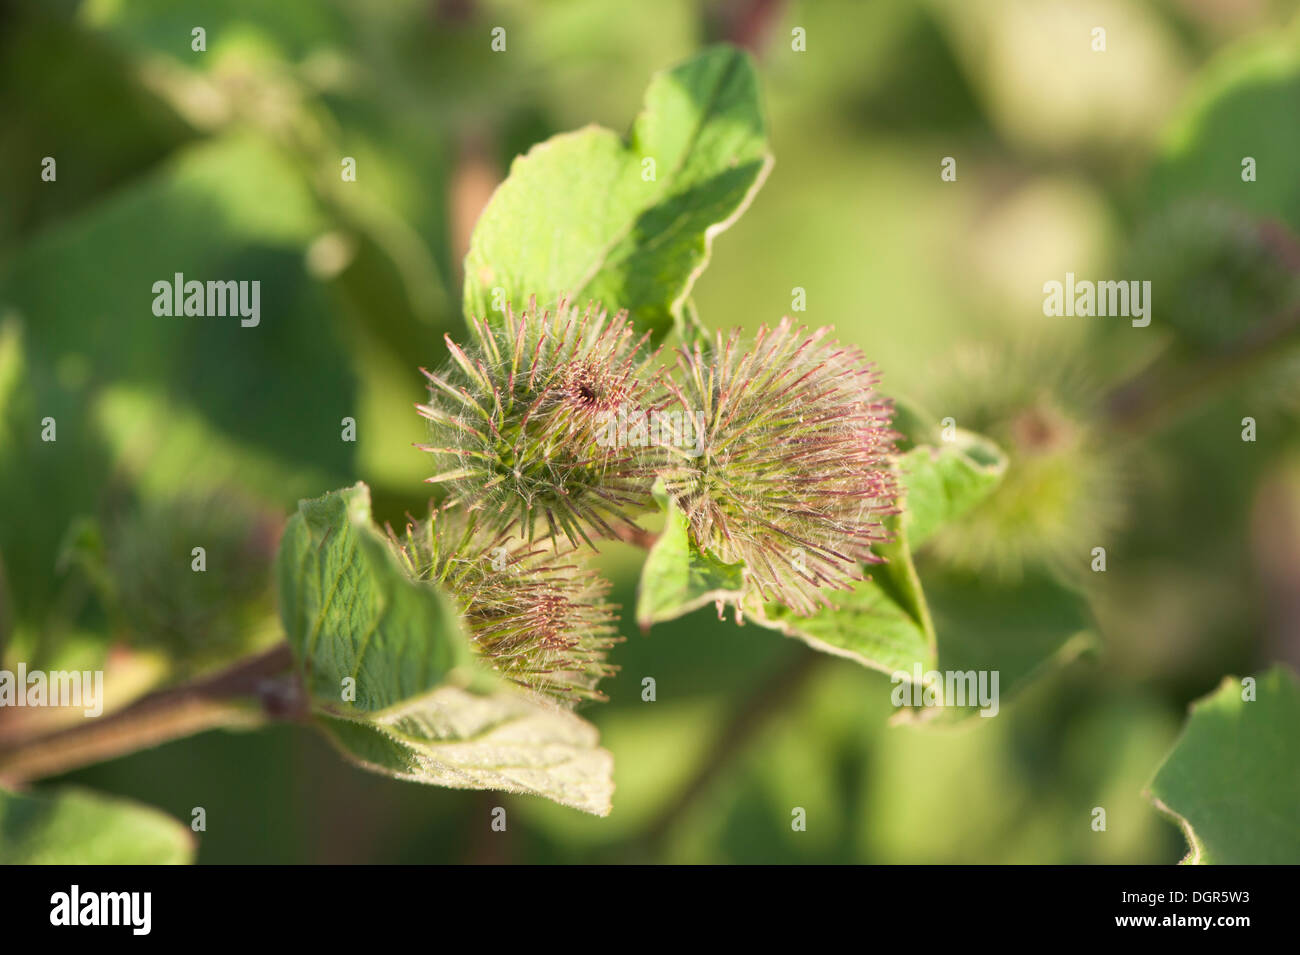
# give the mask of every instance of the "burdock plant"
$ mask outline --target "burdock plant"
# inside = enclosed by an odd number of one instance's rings
[[[880,670],[931,668],[939,652],[911,549],[980,499],[1001,477],[1000,452],[973,434],[947,447],[923,415],[899,416],[863,354],[824,327],[808,330],[785,318],[754,333],[709,334],[689,297],[716,235],[743,213],[771,166],[753,66],[743,53],[717,47],[654,80],[628,140],[594,126],[557,138],[520,157],[483,212],[465,257],[466,336],[450,336],[418,411],[427,423],[429,510],[381,533],[364,483],[301,502],[282,534],[275,572],[284,643],[175,693],[164,692],[84,733],[70,730],[66,742],[0,751],[0,781],[28,779],[207,726],[286,718],[313,723],[354,763],[391,776],[445,786],[533,793],[601,816],[611,809],[613,759],[578,709],[606,698],[620,629],[598,561],[612,541],[644,547],[635,614],[645,628],[708,604]],[[167,567],[204,542],[186,540],[158,551]],[[740,316],[722,316],[725,327],[747,324]]]
[[[41,795],[12,788],[86,764],[210,728],[283,720],[314,727],[357,765],[398,779],[536,795],[603,816],[612,809],[614,757],[585,716],[618,695],[620,725],[655,735],[660,711],[698,712],[699,763],[657,807],[649,785],[633,795],[651,822],[626,842],[628,860],[683,840],[669,830],[785,700],[815,700],[819,718],[791,720],[781,736],[809,752],[842,751],[806,735],[891,701],[899,718],[948,724],[978,712],[990,718],[1039,672],[1082,655],[1094,625],[1076,578],[1136,636],[1160,543],[1195,546],[1195,577],[1181,573],[1164,587],[1203,580],[1219,629],[1233,550],[1204,526],[1229,504],[1196,466],[1181,490],[1157,445],[1137,443],[1209,394],[1209,389],[1261,370],[1299,331],[1294,204],[1263,223],[1256,214],[1286,181],[1282,151],[1267,136],[1233,136],[1259,104],[1267,123],[1285,131],[1294,99],[1239,79],[1207,87],[1152,179],[1174,196],[1192,183],[1208,195],[1252,197],[1251,212],[1199,203],[1156,218],[1138,246],[1134,278],[1156,279],[1158,305],[1149,332],[1124,323],[1086,332],[1113,337],[1109,363],[1132,368],[1120,382],[1091,359],[1093,348],[975,352],[974,361],[945,360],[932,414],[883,385],[858,348],[782,317],[783,304],[701,315],[691,298],[716,236],[741,216],[771,168],[756,75],[748,56],[724,47],[655,76],[628,136],[587,126],[518,157],[475,226],[465,255],[462,311],[469,326],[438,344],[420,338],[402,344],[438,367],[427,373],[427,400],[412,360],[407,385],[427,425],[422,454],[400,443],[389,451],[425,465],[428,484],[388,485],[373,515],[369,487],[359,483],[298,503],[268,567],[278,522],[263,516],[292,463],[344,465],[333,435],[349,388],[307,393],[319,415],[302,423],[276,401],[206,409],[170,350],[142,362],[128,341],[151,348],[218,329],[144,324],[66,349],[50,330],[91,331],[78,310],[81,299],[44,293],[38,265],[85,244],[37,240],[15,268],[0,270],[0,861],[184,861],[198,841],[231,832],[229,813],[192,826],[83,793]],[[1158,808],[1178,817],[1199,861],[1294,862],[1300,857],[1300,683],[1280,667],[1249,682],[1226,678],[1213,699],[1197,706],[1176,751],[1150,784]],[[1235,474],[1275,474],[1252,495],[1260,532],[1250,535],[1274,598],[1291,596],[1290,477],[1276,467],[1289,440],[1260,377],[1249,395],[1167,438],[1208,466],[1222,452]],[[426,224],[396,233],[322,179],[289,190],[364,250],[336,287],[350,302],[394,300],[352,294],[400,274],[413,291]],[[618,670],[620,632],[609,569],[643,548],[634,608],[643,630],[711,606],[752,624],[727,657],[700,646],[705,626],[642,640],[633,673]],[[695,652],[716,658],[690,678],[751,673],[759,653],[773,669],[714,727],[713,707],[678,706]],[[822,804],[816,827],[830,830],[819,772],[780,777],[773,800],[746,797],[743,773],[727,786],[740,805],[776,807],[767,826],[782,831]],[[509,800],[467,801],[466,844],[552,845]],[[290,286],[275,283],[276,319],[239,338],[254,371],[262,348],[295,345],[290,361],[314,367],[324,341],[289,342]],[[1124,536],[1127,456],[1139,448],[1158,479],[1146,487],[1176,504]],[[273,164],[272,190],[350,143],[326,141],[353,123],[312,122],[312,136],[277,137],[298,161]],[[57,532],[36,508],[46,483],[87,509],[67,535],[59,572],[27,557]],[[818,650],[889,674],[800,695]],[[122,260],[134,292],[110,305],[129,314],[146,276],[126,258],[168,275],[191,264],[131,255]],[[1260,184],[1228,188],[1224,159],[1259,150]],[[343,441],[386,432],[367,404],[344,422]],[[368,164],[356,197],[405,193],[380,181],[390,162]],[[633,780],[674,778],[680,763],[647,759]],[[894,315],[869,315],[856,334],[897,335]],[[318,460],[288,430],[327,436],[333,450]],[[15,321],[39,322],[30,372]],[[362,343],[386,340],[402,326],[377,315],[384,329],[353,329]],[[184,495],[158,492],[176,474],[196,485]],[[803,642],[771,655],[772,630]],[[172,407],[137,424],[122,409]],[[102,715],[86,721],[86,692],[103,703]],[[317,228],[277,231],[276,248]],[[119,214],[85,233],[114,236]],[[133,374],[119,383],[100,373],[119,364]],[[1189,622],[1205,598],[1167,617]],[[95,375],[76,370],[102,350]]]

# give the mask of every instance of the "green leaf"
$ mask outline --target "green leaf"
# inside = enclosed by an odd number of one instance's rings
[[[733,602],[739,598],[744,584],[742,561],[730,565],[701,550],[690,540],[687,517],[667,495],[662,482],[657,481],[653,490],[655,498],[667,512],[664,529],[651,549],[642,567],[638,591],[637,620],[643,630],[654,624],[676,618],[714,601]]]
[[[404,779],[457,788],[496,789],[540,795],[601,816],[609,811],[612,791],[612,757],[598,746],[596,729],[576,715],[493,677],[476,659],[455,604],[433,584],[409,578],[371,521],[369,489],[360,484],[302,504],[284,533],[278,568],[283,623],[312,700],[318,725],[349,758],[363,767]]]
[[[323,708],[343,714],[372,714],[422,695],[450,681],[465,685],[475,679],[473,657],[454,604],[435,587],[409,580],[371,521],[369,488],[362,484],[303,502],[284,532],[278,562],[281,615],[288,637],[312,698]],[[355,700],[344,700],[344,680],[355,680]]]
[[[543,795],[561,804],[604,817],[611,809],[613,757],[598,745],[598,730],[576,714],[504,687],[486,696],[448,685],[425,696],[360,722],[321,715],[319,722],[338,747],[359,765],[397,778],[454,788],[491,789]]]
[[[929,578],[927,592],[937,634],[938,670],[946,672],[997,671],[999,704],[1010,700],[1047,667],[1074,659],[1096,645],[1092,618],[1083,595],[1042,570],[1030,572],[1015,583],[955,574],[939,574]],[[906,717],[962,719],[976,712],[976,707],[946,707],[942,710],[907,711]]]
[[[1154,168],[1149,187],[1152,203],[1157,206],[1188,197],[1221,198],[1259,215],[1284,221],[1294,231],[1300,231],[1300,178],[1294,175],[1295,156],[1300,152],[1300,125],[1294,120],[1300,108],[1300,21],[1296,21],[1288,30],[1248,39],[1219,55],[1206,70],[1190,100],[1168,130],[1161,159]],[[1256,181],[1243,181],[1241,175],[1246,155],[1256,160]]]
[[[62,788],[47,794],[29,795],[0,790],[0,864],[121,865],[144,864],[188,864],[193,860],[195,845],[190,832],[179,822],[158,810],[129,801],[74,788]]]
[[[1214,693],[1193,704],[1184,732],[1158,771],[1147,792],[1154,805],[1181,825],[1191,847],[1186,864],[1300,864],[1300,741],[1295,732],[1300,723],[1300,682],[1292,670],[1276,665],[1257,679],[1254,700],[1245,700],[1242,680],[1226,677]]]
[[[729,47],[713,47],[675,69],[654,76],[627,143],[610,130],[594,126],[556,136],[517,158],[476,225],[465,264],[464,304],[467,315],[492,315],[494,288],[518,309],[534,294],[544,307],[565,296],[579,305],[594,297],[611,309],[628,308],[637,327],[660,334],[683,319],[683,307],[695,280],[707,264],[713,236],[727,228],[746,208],[771,167],[755,72],[748,55]],[[654,178],[648,181],[647,160],[653,160]]]
[[[918,549],[944,525],[955,521],[990,494],[1001,481],[1007,467],[1007,459],[998,447],[984,437],[954,427],[950,439],[941,439],[938,444],[915,447],[900,458],[899,469],[907,493],[903,521],[910,546]]]
[[[860,664],[890,673],[900,670],[910,671],[918,662],[928,669],[935,657],[933,626],[905,533],[894,520],[896,539],[875,549],[888,563],[869,566],[870,578],[859,583],[850,592],[830,594],[836,606],[810,616],[798,616],[778,604],[770,604],[754,612],[755,622],[801,639],[818,650],[853,659]]]

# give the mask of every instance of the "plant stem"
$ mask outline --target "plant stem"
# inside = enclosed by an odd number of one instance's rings
[[[665,837],[701,794],[705,792],[733,758],[745,749],[783,708],[797,699],[800,691],[826,657],[799,642],[796,657],[788,661],[755,688],[740,702],[702,760],[696,772],[662,810],[637,840],[640,848],[646,851],[656,851]]]
[[[293,660],[287,643],[280,644],[266,652],[241,661],[219,673],[150,695],[109,716],[33,739],[23,740],[0,750],[0,784],[12,785],[59,774],[216,727],[255,726],[269,719],[294,719],[303,715],[303,695],[289,669]]]
[[[1179,415],[1185,413],[1223,386],[1239,380],[1246,374],[1270,360],[1300,329],[1300,309],[1293,309],[1274,318],[1234,347],[1208,356],[1188,366],[1173,358],[1158,359],[1133,378],[1113,390],[1105,400],[1103,413],[1116,429],[1131,436],[1140,436],[1167,425]]]
[[[651,549],[659,537],[658,533],[645,530],[639,527],[620,524],[613,524],[612,528],[617,538],[622,541],[645,550]]]

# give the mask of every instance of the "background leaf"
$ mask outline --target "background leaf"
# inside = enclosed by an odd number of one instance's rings
[[[1258,678],[1255,701],[1244,701],[1242,680],[1227,676],[1216,691],[1193,705],[1183,734],[1156,774],[1147,797],[1182,826],[1191,850],[1185,862],[1201,864],[1300,864],[1300,743],[1295,732],[1300,723],[1300,681],[1288,667],[1275,666]]]
[[[994,578],[937,573],[927,578],[927,593],[934,618],[940,671],[998,671],[998,698],[1002,704],[1024,689],[1045,666],[1070,660],[1095,645],[1094,624],[1084,596],[1042,570],[1029,572],[1020,580],[1010,582]],[[974,707],[924,711],[925,718],[961,719],[977,711]]]
[[[278,508],[317,488],[349,479],[354,445],[339,440],[339,418],[356,409],[352,375],[330,320],[321,322],[330,297],[304,270],[299,246],[322,229],[322,218],[298,170],[272,147],[245,135],[192,146],[125,189],[33,238],[0,264],[0,316],[22,330],[22,373],[13,400],[6,403],[0,490],[10,500],[41,500],[41,508],[13,508],[0,525],[0,549],[7,557],[21,616],[36,617],[56,600],[55,558],[62,535],[76,518],[116,505],[136,474],[152,475],[139,491],[169,497],[252,475],[260,497]],[[152,313],[152,285],[179,272],[197,279],[261,281],[261,323],[244,329],[237,318],[159,317]],[[57,442],[41,440],[42,421],[49,416],[57,421]],[[152,458],[154,447],[173,452]]]
[[[25,795],[0,789],[0,864],[119,865],[158,864],[187,864],[193,860],[195,844],[188,828],[164,813],[128,800],[110,797],[74,788],[62,788],[49,794]]]
[[[1214,62],[1166,133],[1163,155],[1150,176],[1149,199],[1157,206],[1191,196],[1220,198],[1260,215],[1279,218],[1294,231],[1300,231],[1300,182],[1289,172],[1300,149],[1300,128],[1294,120],[1300,107],[1300,20],[1285,30],[1237,46]],[[1242,159],[1250,155],[1257,163],[1256,181],[1242,181]]]

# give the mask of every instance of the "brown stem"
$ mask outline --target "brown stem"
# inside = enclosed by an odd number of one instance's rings
[[[622,524],[612,524],[612,529],[617,539],[643,549],[650,550],[658,540],[659,534],[646,530],[634,525]]]
[[[293,660],[287,642],[216,674],[148,696],[112,715],[0,749],[0,783],[12,785],[59,774],[216,727],[257,725],[267,719],[292,719],[303,715],[304,699],[296,680],[287,673]]]
[[[757,57],[762,55],[768,41],[783,15],[785,4],[784,0],[731,0],[716,9],[720,38],[746,49]]]
[[[799,692],[826,657],[803,644],[799,644],[797,655],[772,674],[740,702],[704,757],[695,773],[645,830],[638,841],[644,850],[657,852],[664,838],[699,796],[704,793],[735,756],[744,750],[783,708],[797,699]]]
[[[1247,372],[1265,362],[1300,329],[1300,309],[1292,309],[1266,323],[1236,346],[1209,356],[1186,368],[1176,361],[1159,359],[1130,380],[1113,390],[1105,401],[1103,411],[1106,417],[1118,431],[1134,435],[1144,434],[1167,424],[1179,415],[1188,411],[1222,385],[1238,379]]]

